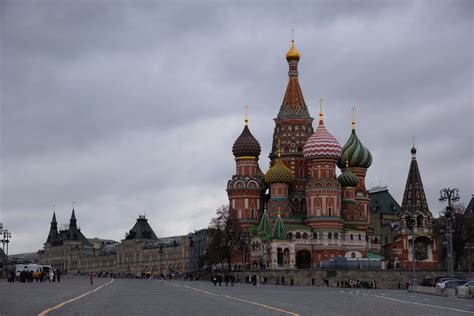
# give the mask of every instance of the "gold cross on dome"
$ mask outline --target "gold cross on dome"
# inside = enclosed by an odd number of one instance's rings
[[[245,105],[245,124],[248,125],[248,105]]]
[[[355,129],[355,109],[356,109],[354,105],[352,108],[352,129]]]

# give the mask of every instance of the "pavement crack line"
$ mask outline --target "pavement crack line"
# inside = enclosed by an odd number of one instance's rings
[[[188,286],[182,286],[185,288],[204,293],[209,295],[216,296],[221,296],[230,299],[236,300],[242,302],[259,306],[265,308],[294,316],[299,316],[299,314],[294,312],[267,305],[243,299],[232,296],[221,294],[217,294],[192,287]]]
[[[415,302],[402,300],[389,297],[385,296],[377,295],[372,295],[372,296],[380,298],[394,301],[404,303],[418,305],[424,306],[431,307],[448,310],[466,313],[473,314],[474,314],[474,312],[472,311],[463,310],[454,308],[436,305]]]
[[[39,313],[38,316],[44,316],[48,314],[50,312],[54,310],[58,309],[67,304],[75,301],[82,298],[99,290],[106,286],[111,284],[114,280],[115,279],[110,279],[112,280],[107,283],[102,285],[94,289],[84,293],[76,297],[63,302],[57,305],[42,311],[42,312]]]

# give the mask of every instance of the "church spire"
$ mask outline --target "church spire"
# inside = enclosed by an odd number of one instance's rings
[[[287,52],[286,57],[289,67],[289,79],[285,95],[277,118],[279,119],[292,118],[310,118],[308,110],[299,84],[298,77],[298,65],[300,58],[300,53],[296,50],[295,45],[294,39],[292,39],[291,47],[289,51]]]
[[[411,149],[412,159],[410,165],[409,171],[406,184],[401,208],[403,213],[408,212],[412,213],[414,207],[418,211],[425,214],[430,214],[422,182],[418,165],[416,157],[416,149],[413,144],[413,146]]]
[[[70,220],[70,225],[68,226],[73,227],[77,227],[77,222],[75,214],[74,205],[72,211],[72,212]]]

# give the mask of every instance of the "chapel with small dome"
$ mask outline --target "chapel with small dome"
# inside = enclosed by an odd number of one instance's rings
[[[316,268],[336,257],[344,257],[348,259],[366,258],[374,255],[371,251],[380,253],[380,246],[370,239],[370,197],[365,185],[366,172],[372,163],[372,155],[357,136],[353,114],[351,133],[343,147],[324,124],[323,102],[320,98],[320,110],[317,128],[313,131],[313,118],[311,117],[300,86],[298,76],[298,66],[301,56],[292,40],[290,49],[285,56],[289,67],[287,88],[275,122],[271,151],[269,155],[270,166],[267,172],[263,173],[258,165],[261,151],[260,144],[250,131],[247,118],[242,132],[235,142],[232,148],[236,163],[236,171],[227,185],[230,211],[238,218],[240,224],[249,234],[250,251],[236,255],[234,262],[239,265],[275,269],[299,269]],[[336,167],[341,170],[341,174],[336,178]]]

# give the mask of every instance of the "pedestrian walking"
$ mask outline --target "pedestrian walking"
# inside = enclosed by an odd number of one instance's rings
[[[94,276],[92,272],[90,272],[89,275],[90,281],[90,285],[93,285],[93,282]]]

